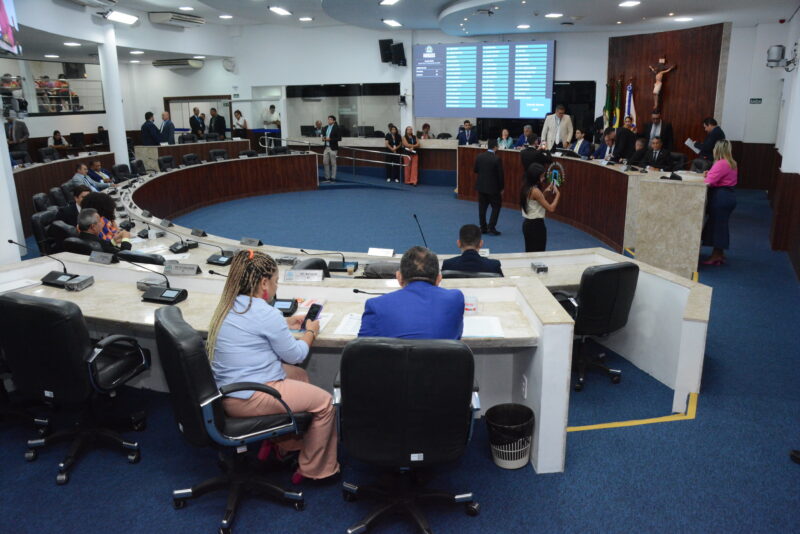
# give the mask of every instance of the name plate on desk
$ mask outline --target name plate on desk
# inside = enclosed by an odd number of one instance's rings
[[[601,165],[606,166],[609,164],[609,160],[605,160],[605,159],[600,162]]]
[[[173,223],[168,219],[165,218],[160,220],[160,225],[165,227],[169,227],[173,226]]]
[[[370,247],[367,254],[371,256],[388,257],[394,257],[394,250],[390,249]]]
[[[291,281],[298,282],[321,282],[323,279],[323,270],[290,270],[285,272],[284,281],[291,282]]]
[[[248,155],[244,154],[243,155],[239,155],[239,159],[248,159],[249,157]]]
[[[162,142],[161,141],[160,146],[169,146],[169,143],[167,142]]]
[[[77,156],[73,154],[69,154],[65,157],[67,157],[67,159],[75,159]]]
[[[262,246],[263,244],[261,240],[257,238],[254,238],[242,237],[240,241],[241,245],[258,247],[256,246]]]
[[[92,262],[107,265],[112,263],[114,259],[114,255],[110,253],[107,253],[99,251],[92,251],[89,257],[89,261]]]
[[[208,235],[207,234],[204,230],[195,228],[191,230],[191,235],[197,237],[205,237]]]
[[[490,249],[486,248],[481,248],[478,252],[481,257],[488,257],[490,254]]]
[[[202,273],[201,269],[197,264],[165,263],[163,273],[166,275],[191,276]]]

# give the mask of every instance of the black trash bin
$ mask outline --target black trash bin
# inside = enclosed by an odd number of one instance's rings
[[[486,412],[485,417],[493,459],[496,465],[505,469],[517,469],[523,467],[528,463],[530,455],[532,438],[535,422],[534,412],[526,406],[519,404],[509,403],[494,406]]]

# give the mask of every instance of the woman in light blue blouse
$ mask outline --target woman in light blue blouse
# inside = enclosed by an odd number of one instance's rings
[[[509,149],[513,148],[515,143],[514,139],[510,138],[510,134],[507,129],[503,129],[501,133],[501,137],[497,139],[499,149]]]
[[[238,382],[254,382],[263,383],[277,390],[293,412],[311,412],[314,418],[302,439],[280,440],[277,444],[279,455],[299,449],[299,467],[291,481],[297,485],[304,478],[321,479],[335,475],[339,470],[337,459],[337,436],[331,395],[323,389],[310,384],[307,373],[295,365],[305,360],[320,328],[319,321],[308,321],[301,339],[296,339],[289,330],[300,328],[303,317],[297,316],[287,319],[267,302],[276,295],[279,274],[276,262],[268,255],[250,250],[239,252],[233,259],[224,290],[209,327],[208,352],[215,380],[219,387]],[[232,417],[251,417],[284,413],[284,408],[274,397],[262,392],[243,391],[230,394],[223,401],[225,412]]]

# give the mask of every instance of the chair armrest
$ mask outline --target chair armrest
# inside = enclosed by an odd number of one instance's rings
[[[279,400],[281,399],[281,395],[278,391],[271,387],[261,383],[249,382],[241,382],[227,385],[218,388],[222,396],[226,396],[232,393],[242,391],[258,391],[272,396]]]
[[[102,351],[111,345],[120,342],[126,342],[133,346],[138,346],[138,340],[131,336],[114,334],[104,337],[95,343],[95,349],[88,358],[88,363],[92,363]]]
[[[579,304],[576,299],[574,295],[561,290],[554,290],[550,293],[555,297],[562,297],[569,302],[573,306],[575,311],[577,311],[579,307]]]
[[[137,339],[131,336],[115,334],[104,337],[95,343],[92,351],[87,355],[86,360],[89,371],[90,379],[94,388],[103,393],[108,393],[112,391],[116,385],[123,384],[144,370],[149,369],[151,363],[150,358],[150,350],[140,346]],[[102,387],[98,380],[96,360],[106,351],[117,344],[129,346],[130,351],[137,351],[141,359],[138,365],[125,374],[116,378],[112,388]]]

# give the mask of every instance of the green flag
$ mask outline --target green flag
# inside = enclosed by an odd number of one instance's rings
[[[617,128],[622,126],[623,120],[621,116],[622,112],[622,84],[619,80],[615,82],[616,90],[615,89],[614,120],[613,127]]]
[[[603,109],[604,127],[605,128],[609,127],[611,120],[612,108],[611,99],[612,87],[607,82],[606,87],[606,97],[605,104]]]

